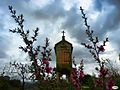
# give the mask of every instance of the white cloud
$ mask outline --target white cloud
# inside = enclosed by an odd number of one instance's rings
[[[66,10],[70,10],[74,5],[76,0],[72,1],[74,0],[62,0],[64,9]]]
[[[4,14],[4,12],[0,7],[0,16]]]
[[[81,7],[86,10],[90,9],[90,7],[93,3],[93,0],[76,0],[76,3],[77,7],[83,6]]]
[[[93,12],[89,14],[89,18],[91,21],[91,23],[95,23],[97,20],[100,14],[100,12],[93,11]]]
[[[29,3],[30,7],[33,7],[35,9],[42,8],[49,4],[53,2],[55,0],[30,0]]]
[[[62,0],[64,9],[66,10],[70,10],[72,7],[76,7],[76,9],[80,9],[79,8],[81,5],[85,10],[89,10],[88,9],[90,10],[90,7],[93,5],[93,0]]]

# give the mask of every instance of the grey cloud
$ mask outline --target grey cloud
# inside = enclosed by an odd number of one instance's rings
[[[9,45],[9,41],[6,37],[0,36],[0,58],[6,58],[7,56],[6,52],[8,49]]]
[[[94,4],[95,10],[101,11],[102,9],[102,0],[94,0],[95,6]]]
[[[31,14],[30,14],[32,18],[36,20],[40,20],[44,21],[46,20],[50,22],[50,23],[54,23],[55,21],[59,20],[59,18],[65,19],[64,20],[64,22],[62,24],[61,29],[65,29],[71,36],[71,37],[76,39],[78,42],[78,43],[82,43],[80,42],[85,40],[85,35],[84,31],[82,27],[83,27],[83,22],[80,15],[76,12],[78,11],[76,7],[77,6],[74,6],[68,11],[65,10],[63,6],[63,3],[59,0],[54,0],[53,2],[49,4],[44,7],[38,9],[34,11],[35,10],[31,10]]]
[[[31,0],[0,0],[1,4],[0,2],[0,7],[3,11],[4,10],[5,13],[9,14],[8,6],[11,5],[12,5],[15,10],[17,10],[17,12],[22,12],[20,13],[26,12],[26,13],[30,11],[31,10],[26,10],[23,5],[23,3],[27,3]],[[29,8],[28,7],[28,9],[29,9]]]
[[[85,33],[83,27],[84,22],[83,21],[81,18],[81,16],[77,13],[77,9],[74,7],[70,9],[71,10],[65,13],[67,13],[65,22],[63,23],[61,28],[62,28],[66,30],[70,33],[71,37],[75,38],[77,41],[77,43],[81,43],[81,42],[85,41],[86,37],[85,39]]]
[[[95,63],[95,61],[92,57],[88,50],[85,48],[76,48],[75,50],[73,49],[74,50],[73,55],[75,55],[75,59],[76,63],[81,63],[79,62],[83,59],[85,64],[88,64]]]
[[[32,12],[34,17],[37,19],[46,20],[52,20],[56,21],[56,19],[58,19],[60,17],[65,17],[65,11],[62,5],[62,2],[59,0],[55,0],[53,3],[49,4],[46,6],[37,10]]]
[[[102,11],[103,10],[105,5],[107,5],[107,7],[114,6],[114,7],[113,11],[112,11],[106,15],[104,16],[106,16],[105,21],[102,28],[100,29],[103,30],[107,30],[103,32],[106,32],[108,30],[109,31],[114,29],[114,30],[119,27],[117,27],[120,23],[120,9],[119,11],[120,7],[120,1],[118,0],[95,0],[95,4],[93,5],[95,5],[95,9],[100,10],[101,13]]]
[[[76,7],[74,5],[69,11],[65,11],[61,2],[59,1],[61,0],[55,0],[54,2],[44,7],[32,12],[33,17],[38,20],[47,20],[51,22],[52,24],[53,22],[51,21],[57,21],[59,17],[60,18],[64,18],[64,22],[62,23],[61,30],[63,29],[68,33],[69,33],[71,38],[75,38],[79,44],[84,41],[85,41],[86,38],[85,33],[83,29],[83,19],[82,21],[81,16],[76,12],[78,11]],[[79,55],[81,55],[80,53]]]
[[[99,10],[97,11],[102,12],[103,9],[104,11],[104,7],[106,4],[108,8],[109,7],[111,6],[115,8],[111,11],[111,12],[104,16],[105,18],[104,19],[106,20],[103,20],[104,22],[102,26],[102,28],[100,28],[101,23],[98,21],[100,21],[98,18],[97,22],[94,27],[95,27],[95,29],[99,30],[97,31],[100,37],[104,37],[104,35],[108,32],[112,32],[112,36],[109,37],[111,41],[114,45],[114,47],[120,49],[119,45],[120,41],[119,35],[120,31],[119,29],[120,27],[119,28],[120,24],[120,0],[95,0],[95,5],[94,3],[95,7],[95,10]],[[118,33],[116,33],[117,30]]]
[[[104,30],[116,30],[118,27],[120,23],[120,12],[119,12],[115,10],[115,11],[112,12],[108,15],[107,16],[103,29]]]
[[[120,0],[103,0],[112,5],[115,5],[116,7],[120,7]]]
[[[120,44],[119,46],[120,42],[120,36],[119,38],[120,33],[120,29],[115,32],[111,32],[110,39],[112,43],[113,47],[114,46],[118,53],[120,53]],[[113,34],[112,35],[112,33],[113,33]]]
[[[113,5],[118,8],[119,6],[120,8],[120,0],[94,0],[94,7],[96,10],[100,10],[100,12],[103,8],[105,4],[106,6],[106,2],[108,5]]]
[[[80,18],[78,17],[80,17],[77,13],[77,9],[73,7],[73,8],[70,9],[70,11],[66,11],[66,20],[63,26],[63,27],[70,28],[68,29],[73,28],[74,25],[74,27],[79,24],[80,20]]]
[[[0,32],[3,31],[3,26],[4,26],[2,22],[0,22]],[[1,19],[0,18],[0,20],[1,20]]]

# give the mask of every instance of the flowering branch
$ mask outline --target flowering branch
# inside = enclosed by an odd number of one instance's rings
[[[90,29],[90,25],[88,25],[86,14],[84,13],[84,10],[82,9],[82,7],[80,7],[80,9],[82,14],[82,17],[84,19],[84,22],[87,29],[86,29],[86,33],[89,39],[89,40],[92,44],[80,43],[85,46],[87,49],[89,49],[89,51],[94,58],[97,61],[97,63],[99,63],[99,66],[102,67],[102,61],[101,61],[99,56],[100,55],[100,52],[104,52],[105,51],[104,46],[106,46],[106,42],[108,42],[108,38],[107,38],[103,41],[103,44],[99,45],[99,38],[98,37],[95,37],[93,36],[93,30]],[[99,45],[99,46],[98,46]]]
[[[96,67],[97,72],[98,70],[99,76],[99,77],[96,81],[95,87],[97,87],[97,86],[102,84],[103,90],[107,87],[104,86],[106,85],[105,82],[105,78],[108,76],[111,78],[110,73],[109,75],[108,69],[106,69],[104,64],[105,62],[100,60],[100,53],[105,51],[104,45],[105,46],[106,46],[106,42],[110,41],[108,39],[107,37],[106,39],[102,41],[104,43],[100,44],[100,42],[99,38],[94,36],[93,34],[93,30],[90,29],[90,25],[88,25],[86,14],[85,14],[83,9],[82,8],[81,6],[80,8],[82,15],[83,20],[84,18],[84,23],[86,28],[86,32],[88,39],[90,42],[89,44],[84,43],[80,43],[87,48],[95,60],[99,64],[99,68]],[[114,85],[114,83],[112,83],[111,86]],[[108,89],[106,90],[110,90],[112,89]],[[106,82],[110,82],[108,81],[106,81]],[[113,87],[109,87],[111,88]]]
[[[73,64],[75,68],[73,68],[71,75],[71,80],[73,84],[77,89],[81,89],[82,87],[82,85],[81,84],[84,77],[84,75],[85,75],[83,70],[84,66],[83,60],[81,60],[79,68],[77,70],[76,64],[73,56]]]
[[[40,45],[36,47],[34,47],[35,40],[36,42],[37,40],[37,39],[39,28],[37,28],[32,32],[35,33],[31,36],[29,35],[30,31],[29,30],[25,31],[24,28],[24,18],[22,14],[17,16],[16,14],[16,10],[15,9],[14,11],[12,6],[9,6],[10,13],[12,14],[11,16],[15,21],[18,25],[18,27],[14,29],[9,29],[10,32],[14,33],[18,33],[22,38],[26,46],[25,47],[21,46],[18,48],[20,49],[26,53],[28,53],[31,63],[31,65],[30,69],[33,74],[31,77],[35,76],[35,79],[37,79],[41,77],[42,75],[43,79],[45,77],[45,73],[47,73],[47,75],[50,73],[52,73],[52,69],[49,65],[49,61],[51,61],[50,57],[51,55],[51,49],[49,47],[49,39],[47,38],[46,37],[45,44],[44,46],[40,46]],[[42,50],[39,49],[43,48],[42,49]],[[40,56],[41,58],[38,57]]]

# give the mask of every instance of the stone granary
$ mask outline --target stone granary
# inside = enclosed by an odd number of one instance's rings
[[[65,74],[67,79],[69,80],[70,75],[72,70],[72,54],[73,48],[72,44],[65,40],[64,32],[65,33],[63,30],[62,34],[63,32],[62,40],[60,42],[56,43],[54,49],[55,49],[56,59],[56,68],[58,81],[62,75]]]

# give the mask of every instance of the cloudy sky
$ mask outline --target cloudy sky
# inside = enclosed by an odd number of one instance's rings
[[[22,60],[20,56],[24,57],[24,52],[20,51],[18,48],[19,46],[24,44],[21,39],[17,34],[13,34],[9,32],[9,29],[16,27],[16,25],[14,21],[10,16],[9,10],[8,9],[8,5],[12,5],[17,11],[18,14],[23,14],[25,19],[25,30],[29,29],[31,31],[37,27],[39,27],[40,31],[39,32],[38,40],[37,44],[43,44],[45,37],[48,37],[50,40],[50,45],[52,49],[53,55],[55,58],[54,53],[54,46],[57,42],[61,40],[62,33],[60,33],[64,30],[65,32],[66,40],[72,43],[74,48],[73,49],[73,54],[76,58],[76,62],[79,63],[79,62],[83,57],[86,67],[85,67],[88,71],[88,67],[96,66],[93,64],[95,64],[87,50],[82,45],[81,47],[81,42],[84,42],[86,39],[84,23],[81,17],[81,13],[79,9],[80,6],[82,6],[87,14],[88,20],[88,22],[94,31],[95,35],[100,37],[100,39],[105,39],[103,38],[108,37],[110,41],[111,42],[107,43],[106,51],[103,56],[104,57],[110,58],[112,60],[116,60],[118,59],[118,55],[120,52],[120,35],[119,37],[120,31],[120,0],[0,0],[0,59],[1,65],[8,62],[12,60],[18,60],[24,62],[26,62],[26,60]],[[54,57],[52,65],[56,64],[54,63],[55,59]]]

